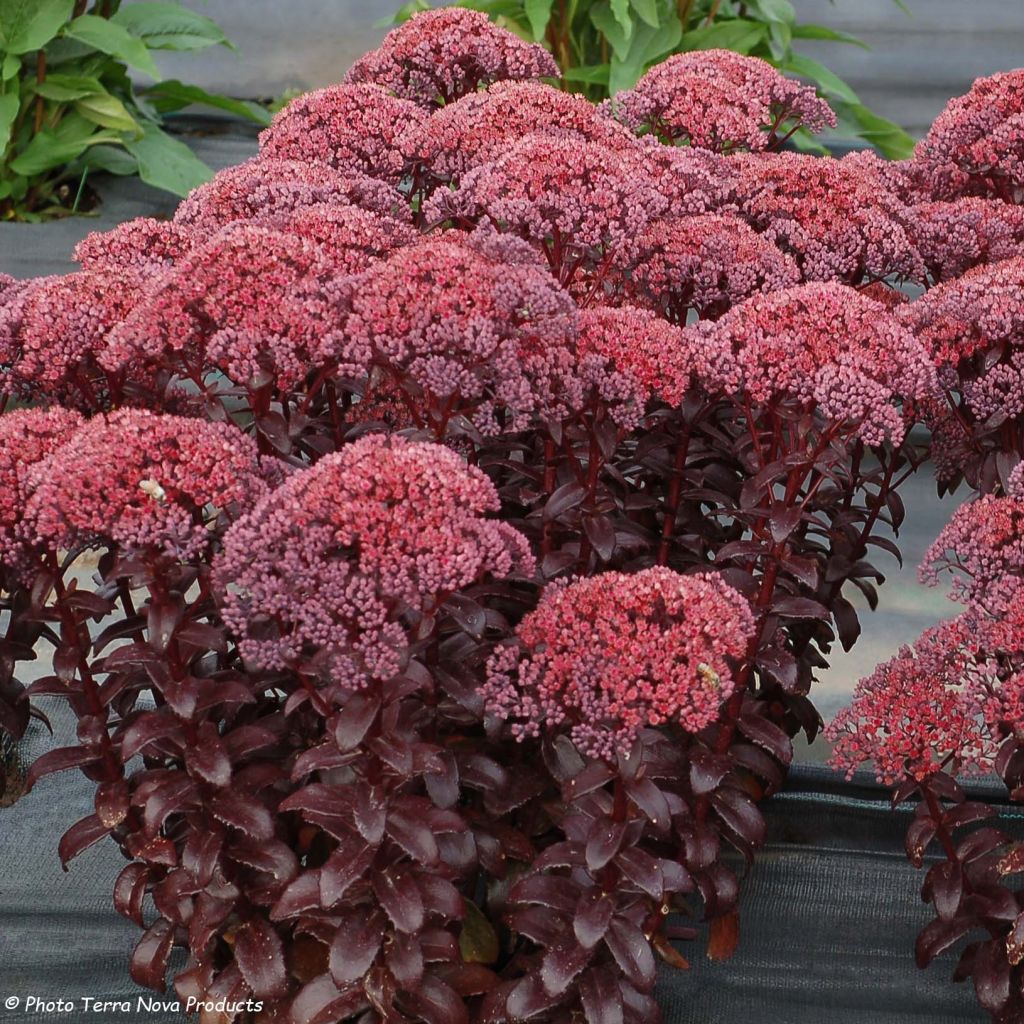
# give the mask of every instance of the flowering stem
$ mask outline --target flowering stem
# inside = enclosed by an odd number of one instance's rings
[[[667,564],[679,508],[684,474],[692,433],[692,423],[687,423],[682,430],[676,447],[672,474],[666,499],[665,514],[657,559],[657,564],[663,566]]]

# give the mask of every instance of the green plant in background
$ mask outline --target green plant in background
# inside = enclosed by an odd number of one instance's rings
[[[181,196],[210,177],[210,171],[185,144],[163,131],[163,116],[193,104],[204,104],[265,124],[270,114],[258,104],[230,99],[175,80],[162,80],[153,58],[153,50],[194,51],[217,45],[231,47],[216,22],[175,2],[122,3],[115,0],[0,0],[0,220],[38,220],[80,209],[89,172],[99,170],[121,175],[136,175],[153,186]],[[130,71],[154,81],[143,88],[132,81]]]
[[[793,49],[797,40],[820,40],[868,48],[859,38],[821,25],[799,22],[791,0],[509,0],[467,0],[458,5],[480,10],[527,39],[546,42],[562,69],[567,85],[596,100],[633,86],[647,68],[673,53],[718,48],[763,58],[781,70],[812,81],[839,116],[837,136],[861,139],[892,159],[906,158],[915,142],[902,128],[867,108],[849,85],[819,62]],[[413,0],[397,12],[396,22],[430,6],[425,0]],[[821,150],[807,133],[797,133],[793,141],[802,148]],[[905,11],[902,0],[894,0]]]

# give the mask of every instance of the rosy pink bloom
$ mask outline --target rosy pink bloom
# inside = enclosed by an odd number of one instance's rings
[[[580,139],[601,144],[611,149],[637,150],[637,141],[626,128],[604,117],[584,97],[535,82],[502,82],[483,92],[475,93],[439,110],[422,123],[412,125],[403,138],[403,148],[427,168],[434,177],[444,181],[456,180],[472,168],[496,159],[524,136],[539,133],[570,134]]]
[[[263,497],[266,489],[254,442],[234,425],[135,410],[124,410],[88,420],[45,461],[38,462],[26,473],[30,496],[25,509],[25,533],[30,539],[54,550],[109,543],[131,550],[148,549],[175,559],[189,560],[201,556],[213,538],[207,524],[221,511],[237,512]]]
[[[511,413],[510,429],[521,429],[532,415],[544,410],[553,415],[561,406],[566,379],[571,375],[573,362],[568,340],[574,304],[526,246],[530,261],[516,263],[515,240],[490,239],[490,256],[460,232],[429,236],[416,245],[399,249],[384,261],[378,262],[352,283],[349,315],[338,335],[343,343],[339,372],[361,379],[377,367],[396,385],[420,397],[412,403],[435,429],[441,430],[452,415],[465,414],[485,433],[498,429],[493,415],[497,407]]]
[[[409,219],[409,212],[403,196],[394,186],[355,170],[347,169],[343,173],[325,164],[309,160],[255,158],[240,165],[222,170],[209,182],[196,189],[183,201],[175,215],[175,222],[192,227],[197,235],[201,231],[211,232],[230,223],[284,214],[316,204],[355,205],[379,214]]]
[[[447,447],[372,434],[323,458],[310,469],[291,476],[229,530],[215,568],[226,621],[239,637],[242,655],[255,666],[283,669],[315,654],[334,683],[349,690],[387,679],[401,670],[409,642],[406,630],[419,614],[430,614],[455,592],[488,576],[502,578],[534,568],[525,540],[512,526],[483,517],[499,509],[498,493],[486,476]]]
[[[25,574],[29,546],[19,526],[23,522],[28,491],[26,477],[31,467],[55,452],[82,423],[81,416],[76,412],[58,407],[48,409],[36,408],[15,410],[0,416],[0,567],[12,570],[17,577]]]
[[[74,258],[86,271],[113,272],[128,270],[150,273],[158,273],[170,268],[190,251],[196,239],[194,233],[184,224],[147,218],[137,218],[121,224],[109,231],[90,233],[74,249]]]
[[[914,207],[914,242],[923,259],[933,281],[944,281],[959,277],[974,266],[999,262],[1024,252],[1024,207],[973,197],[954,200],[924,203]]]
[[[649,132],[668,143],[681,143],[718,152],[730,152],[740,149],[755,151],[776,147],[799,126],[814,133],[836,125],[836,116],[826,102],[816,96],[813,88],[786,78],[764,60],[716,48],[673,55],[653,66],[630,91],[619,92],[605,107],[635,131]]]
[[[800,283],[800,273],[794,261],[735,215],[708,215],[687,217],[671,216],[651,222],[635,241],[635,257],[624,285],[632,301],[648,306],[675,323],[685,325],[691,310],[702,317],[717,318],[730,307],[756,293],[774,291]]]
[[[1024,202],[1024,68],[976,80],[967,94],[951,100],[916,149],[913,166],[923,184],[935,199],[953,199],[969,195],[986,196],[1016,203]]]
[[[345,83],[370,83],[427,107],[446,105],[493,82],[561,76],[552,56],[539,44],[527,43],[506,29],[498,27],[483,13],[455,7],[443,7],[417,13],[405,23],[389,32],[380,47],[357,60],[345,77]]]
[[[970,684],[975,651],[971,621],[963,616],[927,630],[912,647],[903,647],[897,656],[876,668],[872,674],[858,683],[851,705],[841,711],[826,729],[826,737],[835,744],[830,764],[850,777],[857,768],[871,761],[880,782],[890,786],[908,776],[920,781],[937,772],[953,759],[958,770],[982,770],[990,768],[994,749],[979,720]]]
[[[637,140],[643,145],[642,156],[648,173],[656,180],[658,192],[666,198],[671,217],[717,212],[735,212],[736,184],[739,177],[740,162],[699,148],[666,146],[657,142],[650,135]]]
[[[537,608],[523,619],[516,630],[516,641],[498,649],[489,661],[484,692],[490,713],[511,721],[513,734],[521,738],[563,728],[583,753],[610,760],[629,750],[641,729],[670,723],[694,734],[711,724],[733,689],[732,666],[743,656],[755,627],[747,601],[713,573],[682,576],[661,566],[630,574],[607,572],[594,577],[548,585]]]
[[[839,160],[792,153],[737,156],[736,198],[741,214],[762,234],[796,259],[804,280],[836,280],[855,285],[893,275],[920,281],[924,276],[924,266],[911,240],[912,211],[885,187],[884,162],[868,153],[855,153]]]
[[[1015,257],[995,264],[979,266],[967,271],[960,277],[937,285],[900,311],[904,322],[930,351],[936,364],[954,367],[977,351],[993,349],[999,345],[1019,346],[1024,344],[1024,257]]]
[[[263,158],[326,164],[345,172],[356,171],[397,185],[405,175],[408,162],[398,143],[400,135],[426,118],[424,112],[415,103],[393,96],[376,86],[346,84],[309,92],[294,100],[278,113],[271,124],[260,136],[260,153]]]

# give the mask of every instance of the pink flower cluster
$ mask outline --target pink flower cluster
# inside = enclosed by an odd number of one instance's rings
[[[740,150],[759,151],[777,147],[800,126],[813,133],[836,125],[836,116],[826,102],[816,96],[813,88],[785,78],[766,61],[718,48],[674,55],[653,66],[631,90],[617,94],[605,107],[615,116],[635,130],[649,132],[665,142],[685,144],[724,153]]]
[[[426,107],[447,105],[480,87],[504,80],[525,80],[546,77],[559,78],[560,72],[553,58],[542,46],[525,42],[508,30],[498,27],[483,13],[454,6],[418,12],[405,23],[389,32],[380,47],[357,60],[345,77],[345,83],[378,85],[397,95]]]
[[[232,425],[129,409],[90,419],[42,461],[36,462],[26,473],[28,497],[24,512],[26,537],[53,550],[112,543],[129,550],[148,549],[182,561],[197,558],[207,549],[212,535],[207,525],[218,512],[238,511],[262,497],[267,487],[253,441]]]
[[[151,218],[135,218],[105,232],[92,232],[74,250],[74,259],[87,271],[118,273],[125,270],[154,274],[169,269],[190,251],[195,241],[194,232],[184,225],[173,221],[162,221]]]
[[[794,260],[736,216],[728,214],[710,214],[687,217],[671,216],[652,222],[634,241],[635,254],[625,282],[625,290],[632,300],[656,310],[673,323],[685,325],[691,310],[706,318],[717,318],[732,306],[757,293],[776,291],[800,283],[800,273]]]
[[[925,349],[886,307],[839,283],[812,283],[749,299],[714,322],[705,321],[687,330],[701,334],[707,345],[721,353],[724,377],[717,382],[721,388],[744,391],[756,402],[795,400],[837,422],[847,424],[868,445],[881,445],[887,438],[898,445],[905,433],[904,419],[896,405],[899,399],[920,400],[936,394],[936,374]]]
[[[350,691],[397,674],[411,642],[406,632],[410,612],[431,614],[454,592],[488,576],[498,579],[533,569],[526,540],[512,527],[483,517],[499,507],[497,492],[485,475],[442,446],[406,440],[398,436],[369,436],[321,459],[312,469],[294,474],[228,530],[215,569],[226,621],[239,637],[243,656],[256,667],[283,668],[316,657],[334,683]]]
[[[924,278],[924,266],[912,240],[912,211],[886,187],[881,161],[867,153],[856,153],[839,160],[792,153],[737,156],[739,173],[735,187],[735,197],[741,214],[763,235],[796,259],[804,280],[839,281],[853,285],[894,275],[916,281]]]
[[[969,92],[950,101],[916,149],[912,167],[923,187],[936,199],[954,199],[972,194],[1017,203],[1024,201],[1024,68],[977,79]]]
[[[260,136],[260,155],[264,158],[328,165],[345,173],[358,172],[397,185],[402,181],[409,163],[399,143],[401,135],[426,117],[423,110],[413,102],[392,95],[376,85],[346,84],[310,92],[291,102],[276,115],[272,123]]]
[[[914,208],[913,239],[932,280],[937,282],[955,279],[979,264],[993,264],[1020,254],[1024,245],[1024,207],[973,197],[954,200],[923,203]]]
[[[630,574],[608,572],[589,578],[548,586],[537,608],[523,619],[516,631],[517,642],[499,648],[490,660],[484,692],[490,712],[509,721],[518,739],[564,728],[579,749],[590,756],[613,760],[618,752],[627,752],[641,729],[671,723],[695,734],[713,722],[733,688],[732,666],[744,655],[754,628],[748,602],[714,574],[680,575],[668,569],[657,567]]]

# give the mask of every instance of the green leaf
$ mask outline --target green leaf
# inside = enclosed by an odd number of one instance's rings
[[[67,165],[83,154],[91,146],[103,143],[122,141],[116,132],[101,129],[77,114],[73,113],[63,119],[58,127],[53,131],[45,129],[34,135],[26,148],[9,166],[17,174],[29,177]]]
[[[878,115],[862,104],[851,104],[835,105],[837,112],[847,116],[852,119],[857,126],[860,137],[873,145],[889,159],[906,159],[912,156],[915,144],[913,138],[898,125]]]
[[[102,171],[119,176],[133,176],[138,174],[138,162],[135,157],[122,148],[111,145],[102,144],[91,147],[81,158],[79,164],[92,170]]]
[[[417,13],[431,9],[431,5],[425,0],[410,0],[398,9],[393,16],[383,18],[374,23],[374,28],[388,28],[394,25],[400,25],[404,23]]]
[[[103,127],[119,131],[134,132],[139,130],[138,124],[119,99],[108,93],[103,93],[86,97],[75,102],[74,109],[88,120]]]
[[[50,73],[42,83],[32,83],[32,88],[35,93],[53,101],[62,102],[68,102],[84,98],[84,97],[105,92],[104,87],[96,76]]]
[[[218,45],[232,47],[220,26],[212,19],[188,9],[177,3],[157,2],[138,2],[122,7],[110,20],[123,27],[131,34],[143,40],[150,49],[158,49],[180,51],[195,51]]]
[[[21,58],[12,54],[7,54],[0,65],[0,81],[7,81],[16,76],[20,70],[21,66]]]
[[[4,152],[10,140],[11,130],[20,108],[20,102],[18,94],[13,92],[0,95],[0,155]]]
[[[0,50],[16,55],[41,49],[56,36],[73,12],[74,0],[0,0]]]
[[[524,0],[524,10],[529,22],[534,41],[540,41],[544,36],[550,17],[553,0]]]
[[[197,86],[188,85],[176,80],[165,80],[143,91],[143,95],[160,114],[176,111],[192,104],[200,104],[231,113],[264,126],[269,125],[271,118],[270,112],[259,104],[210,93]]]
[[[766,21],[792,25],[795,21],[796,14],[792,3],[788,0],[751,0],[749,5],[754,11],[759,13]]]
[[[621,28],[627,41],[632,33],[633,24],[630,9],[630,0],[610,0],[610,8],[615,20]]]
[[[564,74],[564,79],[571,82],[577,82],[607,87],[609,79],[610,64],[601,64],[569,68]]]
[[[783,60],[787,58],[790,52],[792,36],[790,25],[783,22],[773,21],[769,26],[769,44],[772,56],[776,60]]]
[[[811,80],[817,84],[824,96],[839,99],[850,104],[859,104],[859,97],[846,82],[820,63],[802,54],[792,53],[783,66],[783,70],[788,70]]]
[[[680,42],[680,49],[686,51],[722,48],[747,55],[764,40],[767,30],[766,24],[745,19],[734,19],[688,31],[684,34]]]
[[[621,61],[628,57],[630,50],[630,44],[633,33],[632,22],[627,32],[617,19],[608,0],[602,0],[590,10],[590,19],[597,31],[605,37],[612,49],[614,56]]]
[[[500,955],[500,944],[497,934],[489,921],[475,903],[467,899],[465,903],[465,913],[459,939],[460,951],[464,962],[473,963],[494,964]]]
[[[806,23],[793,25],[792,34],[796,38],[829,41],[853,45],[866,50],[872,49],[865,41],[854,35],[815,24]]]
[[[660,23],[657,0],[630,0],[631,7],[635,10],[641,21],[652,28],[658,29]]]
[[[613,96],[621,90],[631,88],[650,65],[666,54],[675,50],[683,36],[681,23],[674,13],[667,24],[657,29],[642,23],[635,26],[628,54],[623,61],[613,55],[609,77],[609,94]]]
[[[143,128],[144,134],[140,139],[125,140],[124,146],[138,161],[139,175],[144,182],[182,197],[192,190],[210,179],[212,172],[184,143],[172,138],[155,125],[147,123]]]
[[[119,59],[155,79],[160,77],[158,69],[154,63],[144,42],[134,37],[122,26],[97,16],[89,15],[82,15],[71,22],[64,31],[64,36],[89,45],[99,51]]]

